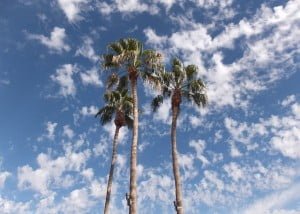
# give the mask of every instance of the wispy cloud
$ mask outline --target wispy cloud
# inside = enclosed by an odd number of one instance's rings
[[[94,42],[93,41],[90,37],[84,37],[83,42],[83,43],[76,51],[75,55],[78,56],[82,56],[89,59],[90,60],[95,63],[96,62],[99,60],[99,56],[96,54],[94,49],[92,45],[93,45]]]
[[[66,16],[69,22],[74,23],[74,22],[79,21],[83,19],[84,18],[80,15],[83,10],[84,9],[86,4],[90,2],[90,0],[57,0],[58,2],[59,7],[62,9]]]
[[[69,64],[65,64],[61,66],[56,70],[55,74],[51,75],[50,77],[52,81],[58,84],[60,88],[59,93],[60,95],[64,97],[71,96],[75,96],[76,92],[76,88],[75,83],[73,79],[73,76],[78,70],[76,66],[76,65]]]
[[[67,37],[66,33],[64,28],[56,27],[55,26],[49,37],[43,35],[37,34],[32,34],[28,33],[26,34],[28,39],[40,41],[39,42],[49,48],[51,53],[58,53],[60,54],[66,51],[67,52],[71,50],[71,48],[65,41]]]

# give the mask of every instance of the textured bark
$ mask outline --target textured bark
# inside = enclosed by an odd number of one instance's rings
[[[116,126],[115,133],[113,141],[112,158],[110,169],[108,182],[107,186],[107,190],[105,203],[104,214],[108,214],[109,212],[109,208],[111,192],[112,187],[113,177],[114,169],[117,157],[117,147],[118,141],[117,143],[120,128],[122,127],[120,126]]]
[[[176,200],[174,203],[174,204],[177,214],[182,214],[184,213],[183,208],[182,196],[181,187],[180,170],[179,167],[177,150],[176,141],[176,133],[177,119],[179,111],[179,105],[172,106],[172,117],[171,136],[172,158],[173,170],[173,171],[175,182],[175,188]],[[179,99],[176,96],[172,98],[174,98]],[[175,105],[176,100],[173,100]]]
[[[129,214],[136,214],[137,212],[137,154],[138,134],[138,107],[137,86],[137,76],[133,74],[130,78],[131,82],[131,92],[133,100],[133,122],[132,141],[131,150],[130,171],[130,185],[129,204]]]

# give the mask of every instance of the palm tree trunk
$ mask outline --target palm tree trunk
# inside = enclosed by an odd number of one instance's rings
[[[133,124],[132,141],[131,150],[130,171],[130,185],[129,204],[129,214],[136,214],[137,212],[137,154],[138,134],[138,107],[137,86],[137,79],[132,77],[131,82],[131,92],[133,100]]]
[[[175,182],[175,186],[176,200],[174,203],[177,214],[182,214],[184,213],[183,209],[182,196],[181,187],[180,172],[179,167],[177,150],[176,141],[176,133],[177,119],[179,111],[179,107],[177,106],[173,106],[172,109],[172,117],[171,136],[172,156],[173,171]]]
[[[115,133],[113,141],[112,157],[110,169],[108,182],[107,186],[107,190],[105,203],[104,214],[108,214],[109,213],[108,209],[109,210],[110,199],[112,186],[113,177],[114,169],[117,157],[117,146],[118,142],[117,141],[119,133],[120,128],[121,128],[120,126],[116,126]]]

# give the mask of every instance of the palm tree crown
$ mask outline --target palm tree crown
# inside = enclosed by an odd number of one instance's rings
[[[207,103],[206,88],[203,82],[200,78],[197,78],[198,69],[197,66],[193,65],[184,66],[182,62],[176,58],[172,60],[172,68],[171,72],[165,71],[165,70],[157,73],[157,80],[159,83],[161,91],[161,94],[154,98],[152,102],[152,107],[155,112],[162,103],[164,98],[168,97],[172,97],[172,107],[180,107],[181,102],[183,97],[190,101],[191,101],[200,107],[204,107]]]
[[[154,50],[148,49],[144,50],[141,42],[137,40],[132,38],[126,39],[121,39],[108,45],[108,53],[103,55],[103,67],[112,71],[107,80],[107,87],[109,88],[117,84],[121,87],[127,87],[128,79],[131,80],[136,79],[139,75],[145,80],[153,83],[154,79],[151,75],[154,71],[161,70],[163,66],[161,61],[162,59],[162,55]]]
[[[132,99],[128,94],[128,90],[124,89],[122,90],[109,91],[104,94],[104,99],[106,103],[105,106],[100,109],[99,110],[95,116],[100,118],[100,121],[102,125],[103,125],[113,120],[114,117],[114,122],[116,126],[120,127],[124,126],[128,126],[130,129],[132,126]]]

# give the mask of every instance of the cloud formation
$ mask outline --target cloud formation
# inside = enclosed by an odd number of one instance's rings
[[[83,18],[80,14],[82,11],[84,7],[90,0],[57,0],[58,2],[59,7],[62,9],[65,14],[67,18],[70,23],[74,23],[74,22],[82,20]]]
[[[51,75],[50,77],[52,81],[58,84],[60,88],[59,93],[59,95],[64,96],[62,97],[72,96],[74,97],[76,93],[76,88],[75,83],[73,79],[73,75],[77,72],[77,68],[76,65],[69,64],[65,64],[56,69],[56,70],[55,74]]]
[[[67,37],[66,33],[64,28],[56,27],[54,27],[49,37],[43,35],[37,34],[27,34],[28,39],[40,41],[39,42],[49,48],[50,52],[53,53],[57,53],[61,54],[61,53],[70,51],[72,49],[71,48],[65,41]]]

